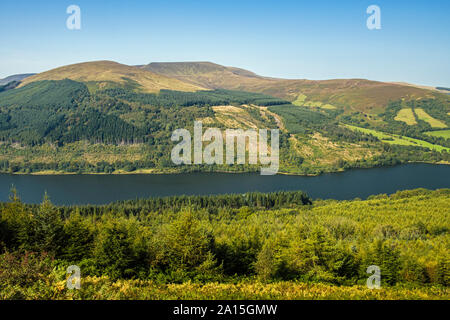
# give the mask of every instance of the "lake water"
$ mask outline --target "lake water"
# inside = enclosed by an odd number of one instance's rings
[[[312,177],[280,175],[272,176],[262,176],[258,174],[193,173],[189,174],[159,175],[68,175],[44,176],[22,175],[0,175],[0,201],[8,201],[9,191],[12,185],[16,187],[22,200],[27,203],[40,203],[46,190],[52,202],[59,205],[84,204],[103,204],[121,200],[161,196],[178,195],[241,193],[252,191],[269,192],[284,190],[303,190],[314,198],[352,199],[356,197],[363,198],[373,194],[385,193],[390,194],[399,190],[410,189],[421,187],[429,189],[450,188],[450,166],[444,165],[418,164],[408,164],[392,167],[352,170],[340,173],[328,174]]]

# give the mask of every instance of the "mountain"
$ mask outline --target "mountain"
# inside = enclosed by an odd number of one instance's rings
[[[391,101],[403,99],[415,99],[432,98],[439,92],[402,84],[373,81],[362,79],[340,79],[316,81],[312,80],[297,80],[270,78],[256,75],[255,73],[242,69],[231,67],[227,67],[208,62],[184,62],[180,63],[151,63],[141,68],[158,74],[176,78],[185,82],[212,89],[221,89],[238,90],[263,93],[284,99],[292,102],[299,99],[306,104],[327,104],[340,108],[344,108],[371,113],[381,112]]]
[[[22,74],[12,75],[0,80],[0,85],[5,85],[11,82],[19,82],[28,77],[35,75],[34,73],[29,73],[27,74]]]
[[[125,65],[110,61],[96,61],[69,65],[58,68],[29,77],[23,80],[19,88],[33,82],[45,80],[59,80],[68,79],[87,83],[90,89],[103,89],[118,86],[136,89],[145,92],[158,92],[162,89],[166,89],[182,91],[195,91],[205,89],[200,86],[183,82],[177,79],[158,74],[139,68]]]
[[[175,62],[163,63],[155,62],[141,67],[143,69],[151,71],[155,73],[162,74],[172,77],[179,77],[186,81],[190,81],[196,83],[202,83],[203,87],[208,82],[212,83],[210,89],[216,89],[219,85],[215,83],[222,81],[226,85],[232,85],[229,81],[236,81],[240,82],[244,81],[244,78],[264,79],[264,77],[259,76],[252,72],[239,68],[222,66],[211,62]]]
[[[450,123],[450,96],[437,91],[406,85],[358,79],[338,79],[321,81],[280,79],[264,77],[243,69],[223,66],[208,62],[154,63],[143,66],[128,66],[108,61],[96,61],[65,66],[26,78],[21,82],[12,82],[6,86],[0,86],[0,172],[50,173],[54,172],[91,173],[218,171],[254,172],[260,168],[254,165],[176,166],[171,160],[172,134],[175,129],[184,128],[192,130],[194,121],[201,120],[205,127],[228,129],[280,128],[280,172],[310,175],[353,168],[380,166],[406,162],[450,163],[450,140],[448,134]]]
[[[234,67],[228,67],[209,62],[155,62],[147,65],[129,66],[110,61],[95,61],[65,66],[35,75],[24,77],[17,76],[22,82],[19,87],[35,81],[44,80],[56,80],[69,79],[86,83],[90,90],[104,89],[118,86],[125,88],[129,88],[144,92],[157,92],[163,89],[182,91],[190,91],[218,89],[236,90],[261,93],[290,101],[297,105],[314,106],[326,106],[345,110],[349,113],[356,111],[371,114],[376,114],[384,111],[389,102],[399,100],[411,100],[433,98],[446,92],[431,87],[419,86],[406,83],[395,83],[372,81],[363,79],[299,80],[271,78],[258,75],[250,71]],[[13,76],[8,79],[14,80]]]
[[[410,86],[418,88],[430,90],[446,94],[448,94],[450,93],[450,89],[449,88],[441,87],[437,87],[421,85],[418,85],[405,82],[393,82],[391,83],[399,84],[405,86]]]
[[[253,72],[238,68],[232,67],[227,67],[209,62],[155,62],[141,67],[141,68],[158,74],[176,78],[180,80],[194,84],[211,89],[231,89],[235,90],[253,87],[257,85],[263,85],[270,86],[274,84],[274,79],[267,78],[257,75]]]

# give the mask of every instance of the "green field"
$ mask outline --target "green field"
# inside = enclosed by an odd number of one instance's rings
[[[306,100],[307,96],[303,94],[300,94],[295,101],[292,102],[293,105],[299,106],[303,106],[304,102],[305,104],[305,98]]]
[[[450,139],[450,130],[440,130],[438,131],[433,131],[425,132],[425,134],[436,137],[440,137],[448,139]]]
[[[428,123],[434,128],[447,128],[447,125],[441,121],[436,119],[432,117],[421,108],[417,108],[416,110],[415,108],[415,113],[417,114],[418,118]]]
[[[421,140],[408,137],[381,132],[376,130],[358,127],[350,125],[344,125],[348,128],[355,131],[358,131],[375,136],[376,137],[383,142],[391,144],[401,145],[408,146],[417,146],[427,148],[431,150],[435,150],[440,152],[446,150],[444,151],[450,152],[450,148],[445,147],[438,145],[432,144],[428,142]]]
[[[292,102],[293,105],[299,106],[303,106],[315,108],[319,108],[331,110],[336,109],[336,107],[330,104],[325,104],[319,101],[305,101],[307,98],[307,96],[303,94],[300,94],[295,101]]]
[[[395,118],[396,121],[400,121],[404,122],[409,125],[413,125],[417,124],[414,114],[413,110],[410,108],[404,108],[400,110]]]

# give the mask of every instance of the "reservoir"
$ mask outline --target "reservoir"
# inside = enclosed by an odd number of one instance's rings
[[[52,202],[58,205],[87,204],[104,204],[120,200],[177,195],[196,195],[238,193],[242,193],[254,191],[269,192],[284,190],[300,190],[304,191],[313,198],[332,199],[344,200],[358,198],[366,198],[370,195],[383,193],[392,194],[399,190],[412,189],[421,187],[429,189],[450,188],[450,166],[446,165],[418,164],[407,164],[398,166],[368,169],[357,169],[339,173],[325,174],[313,177],[284,175],[262,176],[257,173],[230,174],[224,173],[150,174],[106,175],[18,175],[0,174],[0,201],[8,201],[11,186],[15,186],[22,201],[26,203],[40,203],[46,191]]]

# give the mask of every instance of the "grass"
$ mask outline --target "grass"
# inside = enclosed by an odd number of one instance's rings
[[[295,101],[292,102],[293,105],[299,106],[303,106],[305,102],[305,100],[307,97],[306,95],[302,94],[300,94]]]
[[[433,131],[425,132],[425,134],[436,137],[440,137],[448,139],[450,139],[450,130],[440,130],[438,131]]]
[[[416,108],[415,111],[419,119],[420,119],[428,123],[434,128],[447,128],[447,125],[441,121],[436,119],[432,117],[428,114],[421,108]]]
[[[432,144],[428,142],[421,140],[399,135],[390,134],[371,129],[363,128],[358,127],[350,125],[344,125],[348,128],[355,131],[359,131],[364,133],[373,135],[383,142],[391,144],[410,146],[417,146],[422,147],[441,152],[445,150],[450,153],[450,148],[445,147],[438,145]]]
[[[319,108],[322,106],[322,102],[318,101],[309,101],[305,103],[304,106]]]
[[[336,107],[330,104],[325,104],[321,106],[321,108],[326,109],[332,110],[337,108]]]
[[[303,94],[300,94],[295,101],[292,102],[293,105],[299,106],[303,106],[316,108],[320,108],[325,109],[332,110],[336,109],[336,107],[330,104],[325,104],[319,101],[309,101],[305,102],[307,96]]]
[[[417,123],[416,119],[415,118],[413,110],[410,108],[404,108],[400,110],[394,120],[404,122],[409,125],[416,125]]]

